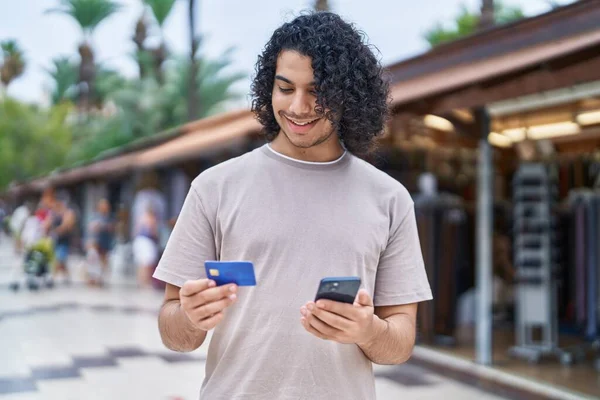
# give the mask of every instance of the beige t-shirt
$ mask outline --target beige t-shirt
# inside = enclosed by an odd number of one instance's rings
[[[201,391],[201,399],[217,400],[352,399],[368,400],[375,398],[374,380],[371,362],[356,345],[322,340],[305,331],[300,321],[300,307],[315,297],[319,281],[328,276],[361,276],[363,286],[373,297],[376,306],[395,305],[419,302],[432,298],[423,263],[416,226],[413,203],[408,192],[400,183],[374,167],[349,153],[330,163],[309,163],[285,157],[266,145],[249,153],[222,163],[201,173],[193,182],[176,225],[154,276],[173,285],[182,286],[185,281],[206,277],[204,266],[206,260],[253,261],[258,286],[239,288],[238,301],[226,310],[224,319],[215,329],[209,346],[205,377]]]

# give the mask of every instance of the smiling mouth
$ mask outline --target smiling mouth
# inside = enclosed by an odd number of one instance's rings
[[[312,124],[320,119],[320,117],[311,120],[305,121],[301,121],[292,119],[284,115],[285,118],[289,121],[295,125],[300,126],[306,126]]]

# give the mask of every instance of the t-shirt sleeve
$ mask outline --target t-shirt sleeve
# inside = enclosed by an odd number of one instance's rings
[[[189,191],[172,233],[169,238],[161,259],[153,276],[157,279],[181,287],[188,280],[194,280],[206,277],[204,266],[205,260],[216,260],[214,232],[197,190],[192,186]]]
[[[400,211],[400,204],[392,208],[392,222],[387,245],[380,258],[376,278],[374,301],[375,306],[397,305],[414,303],[433,299],[424,265],[416,223],[414,204],[408,195],[410,204],[407,210],[406,203],[397,199],[399,203],[405,203]]]

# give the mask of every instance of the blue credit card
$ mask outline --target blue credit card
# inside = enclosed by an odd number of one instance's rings
[[[205,266],[207,278],[215,281],[218,286],[234,283],[240,286],[255,286],[256,282],[253,263],[246,261],[205,261]]]

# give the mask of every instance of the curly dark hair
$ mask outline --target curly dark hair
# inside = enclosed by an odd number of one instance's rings
[[[388,117],[389,83],[383,79],[383,68],[371,49],[365,42],[365,34],[343,20],[336,14],[329,12],[314,12],[302,15],[283,25],[275,31],[259,57],[255,67],[255,76],[251,87],[252,97],[252,110],[264,128],[263,132],[270,143],[278,134],[280,128],[275,118],[272,103],[272,93],[278,56],[284,50],[293,50],[311,58],[317,96],[315,112],[321,114],[326,110],[325,116],[330,121],[347,150],[358,156],[365,156],[373,149],[376,136],[382,133]]]

